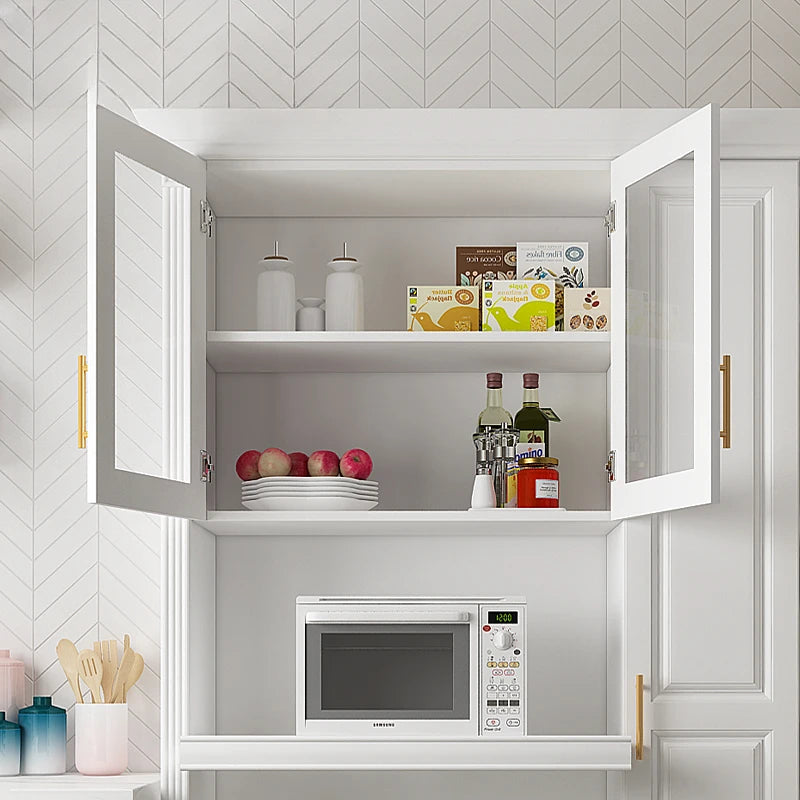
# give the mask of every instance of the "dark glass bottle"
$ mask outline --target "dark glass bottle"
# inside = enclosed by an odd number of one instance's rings
[[[536,445],[540,445],[542,453],[535,452],[534,455],[549,456],[549,420],[541,410],[539,403],[539,373],[525,373],[523,377],[523,406],[517,413],[514,420],[514,427],[518,429],[520,433],[519,444],[532,452],[538,450]]]

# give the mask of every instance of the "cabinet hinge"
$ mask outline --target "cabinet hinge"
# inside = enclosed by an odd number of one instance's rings
[[[604,223],[607,230],[607,236],[610,237],[611,233],[615,232],[616,224],[615,226],[616,210],[616,203],[614,200],[610,205],[604,217]]]
[[[214,234],[215,217],[213,210],[207,200],[200,200],[201,210],[201,230],[208,238],[212,238]]]
[[[608,459],[605,465],[605,469],[607,473],[608,481],[611,482],[615,480],[615,450],[609,451]]]
[[[201,460],[201,482],[212,483],[215,468],[210,453],[205,450],[200,450]]]

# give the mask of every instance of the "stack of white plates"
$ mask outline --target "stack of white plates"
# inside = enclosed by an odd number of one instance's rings
[[[271,477],[242,482],[242,503],[244,507],[254,510],[286,511],[301,510],[369,510],[378,505],[378,483],[374,481],[360,480],[343,477],[293,477]]]

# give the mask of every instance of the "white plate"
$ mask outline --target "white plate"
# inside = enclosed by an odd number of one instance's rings
[[[281,476],[279,477],[268,477],[242,482],[242,488],[259,488],[267,486],[290,484],[300,486],[322,486],[326,485],[345,486],[353,486],[361,488],[378,488],[378,481],[361,480],[339,476],[340,477],[311,477],[289,476]]]
[[[242,505],[246,508],[252,510],[277,511],[302,511],[317,510],[332,511],[369,510],[378,505],[378,500],[363,500],[351,498],[335,497],[299,497],[295,498],[281,497],[272,497],[255,500],[243,500]]]
[[[257,499],[263,497],[273,496],[308,497],[331,496],[352,497],[364,499],[378,499],[378,492],[362,492],[350,491],[342,489],[338,490],[318,490],[306,492],[287,489],[275,489],[273,490],[264,490],[257,492],[242,494],[242,500],[248,500]]]

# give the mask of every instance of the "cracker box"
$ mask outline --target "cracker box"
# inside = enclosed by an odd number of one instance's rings
[[[516,267],[516,246],[494,246],[490,247],[456,247],[456,283],[461,286],[481,286],[484,280],[513,280],[517,278]]]
[[[407,316],[408,330],[441,331],[480,331],[480,312],[478,287],[444,286],[409,286],[407,290]]]
[[[564,330],[564,289],[569,288],[582,288],[588,272],[588,242],[518,242],[517,247],[517,278],[528,280],[552,280],[556,282],[556,327],[560,330]]]
[[[493,281],[487,280],[483,282],[482,301],[482,329],[499,331],[545,331],[555,329],[555,283],[551,281]]]
[[[595,331],[606,332],[610,330],[610,288],[565,288],[564,302],[565,330],[572,331]]]

